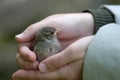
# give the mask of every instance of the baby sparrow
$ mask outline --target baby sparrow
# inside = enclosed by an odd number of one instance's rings
[[[50,27],[45,27],[39,30],[38,31],[36,34],[35,42],[33,44],[33,50],[36,54],[37,56],[37,60],[40,61],[41,61],[50,56],[60,51],[61,47],[61,45],[57,38],[57,34],[58,30],[56,28]]]

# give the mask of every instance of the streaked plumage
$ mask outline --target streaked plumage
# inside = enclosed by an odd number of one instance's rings
[[[57,38],[56,33],[57,33],[57,29],[56,29],[52,27],[45,27],[39,30],[38,31],[36,34],[36,38],[34,43],[32,44],[34,44],[34,48],[33,49],[37,56],[38,61],[41,61],[50,56],[60,51],[61,47],[60,43]]]

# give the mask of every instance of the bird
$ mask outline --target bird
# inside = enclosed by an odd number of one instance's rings
[[[60,30],[53,27],[45,26],[47,27],[44,27],[40,29],[36,32],[35,41],[33,43],[33,50],[36,54],[38,62],[39,61],[40,62],[49,57],[50,56],[51,56],[57,53],[61,50],[61,46],[60,42],[57,37],[57,34],[59,31]]]

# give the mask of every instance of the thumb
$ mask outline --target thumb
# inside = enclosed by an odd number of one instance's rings
[[[15,39],[19,42],[27,42],[33,40],[35,36],[36,31],[44,26],[43,22],[41,21],[42,22],[38,22],[29,26],[28,27],[28,28],[21,33],[15,36]]]
[[[91,41],[93,37],[94,36],[89,36],[91,37],[88,37],[80,39],[77,41],[73,43],[64,50],[62,51],[61,52],[49,57],[41,62],[39,65],[39,70],[42,72],[48,72],[56,70],[66,65],[68,65],[73,62],[75,61],[82,60],[83,60],[84,57],[88,46]]]
[[[74,61],[79,60],[81,56],[79,54],[79,57],[77,53],[77,56],[74,52],[74,50],[71,52],[72,49],[68,48],[69,49],[65,49],[65,50],[61,52],[51,56],[44,60],[39,64],[39,70],[44,73],[44,72],[48,72],[59,69],[60,68],[66,65],[67,64],[68,64]]]

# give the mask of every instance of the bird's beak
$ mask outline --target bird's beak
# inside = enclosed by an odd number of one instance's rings
[[[57,29],[54,34],[56,37],[57,35],[57,34],[60,30],[61,29]]]
[[[59,31],[55,31],[54,36],[56,36]]]

